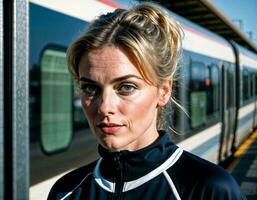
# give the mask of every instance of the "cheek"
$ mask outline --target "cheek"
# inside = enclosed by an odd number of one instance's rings
[[[97,108],[96,103],[92,102],[94,101],[89,100],[84,97],[81,97],[81,102],[83,110],[88,120],[92,120],[91,119],[93,115],[93,114],[97,113],[96,110]]]
[[[152,94],[145,95],[141,94],[143,95],[140,95],[132,101],[124,103],[124,105],[121,105],[121,110],[122,108],[123,113],[128,115],[134,120],[142,120],[146,118],[144,117],[152,117],[154,116],[154,112],[158,109],[156,109],[157,101],[156,96],[150,95]]]

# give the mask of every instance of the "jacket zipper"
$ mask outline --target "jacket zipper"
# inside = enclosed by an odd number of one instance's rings
[[[124,185],[123,180],[123,163],[121,161],[120,156],[121,158],[121,154],[119,151],[115,156],[114,158],[116,174],[115,187],[114,199],[116,200],[120,200],[122,195],[123,185]]]

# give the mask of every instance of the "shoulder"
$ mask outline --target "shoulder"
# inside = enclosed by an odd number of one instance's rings
[[[176,164],[181,168],[182,170],[184,165],[187,169],[187,171],[193,172],[195,175],[196,176],[200,177],[205,176],[213,176],[217,177],[221,176],[222,177],[227,175],[230,176],[223,168],[211,162],[193,154],[189,152],[185,151],[183,151],[183,153],[179,159]]]
[[[192,154],[186,151],[185,150],[179,159],[170,170],[170,175],[172,170],[177,174],[172,177],[175,183],[180,190],[187,194],[192,195],[197,194],[199,199],[226,199],[230,200],[234,199],[237,200],[241,199],[245,199],[245,198],[240,189],[234,178],[226,171],[221,167],[217,165],[199,157]]]
[[[65,194],[73,190],[76,186],[80,184],[86,176],[92,175],[94,169],[97,162],[98,161],[95,161],[91,163],[90,164],[83,166],[68,173],[56,181],[56,182],[52,187],[50,191],[48,196],[48,200],[53,199],[58,199],[58,194]]]

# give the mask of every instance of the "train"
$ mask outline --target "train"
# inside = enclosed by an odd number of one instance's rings
[[[139,3],[135,0],[126,1],[122,0],[29,0],[29,36],[30,110],[30,189],[32,197],[42,191],[42,187],[49,189],[59,175],[97,158],[97,145],[92,136],[82,110],[78,91],[72,83],[72,79],[67,69],[66,52],[69,45],[87,28],[88,24],[98,16],[104,13],[110,12],[117,8],[127,8]],[[182,44],[183,52],[173,89],[172,94],[179,103],[187,112],[185,112],[175,105],[166,108],[166,118],[168,122],[171,134],[175,142],[184,149],[217,164],[225,163],[257,126],[257,54],[241,46],[234,41],[228,40],[205,29],[166,9],[167,13],[182,25],[184,36]]]

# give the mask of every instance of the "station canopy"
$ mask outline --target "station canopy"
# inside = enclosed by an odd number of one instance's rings
[[[248,49],[257,53],[257,46],[247,37],[245,33],[240,30],[236,25],[215,6],[211,0],[157,0],[156,2],[166,7],[172,11],[185,18],[211,31],[227,39],[232,40],[244,47]]]

